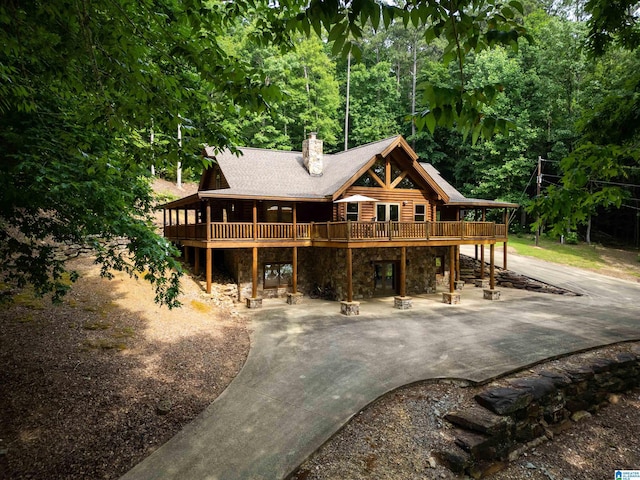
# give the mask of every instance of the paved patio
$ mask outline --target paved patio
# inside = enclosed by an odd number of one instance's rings
[[[223,394],[195,420],[149,457],[125,475],[124,480],[161,479],[276,479],[285,477],[363,407],[385,393],[408,383],[433,378],[460,378],[480,382],[546,359],[581,350],[622,341],[640,339],[640,285],[520,257],[509,256],[509,266],[511,270],[532,272],[535,278],[581,292],[582,297],[568,297],[503,289],[501,301],[483,301],[481,289],[467,285],[462,293],[462,304],[444,305],[439,294],[414,297],[413,309],[402,311],[393,309],[393,298],[362,301],[359,317],[340,316],[338,303],[306,299],[301,305],[286,305],[283,300],[265,300],[263,308],[252,312],[252,348],[244,368]]]

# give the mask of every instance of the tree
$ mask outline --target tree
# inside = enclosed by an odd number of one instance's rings
[[[4,2],[0,8],[0,239],[1,281],[19,285],[32,284],[38,293],[52,292],[56,300],[69,288],[63,277],[65,261],[56,254],[59,244],[76,244],[93,247],[106,276],[112,268],[141,276],[155,284],[158,302],[176,306],[180,268],[174,257],[176,252],[155,230],[151,223],[153,201],[147,177],[152,157],[157,167],[175,165],[179,155],[175,134],[179,122],[192,127],[183,131],[182,161],[187,165],[201,164],[197,155],[204,140],[220,148],[234,143],[225,129],[204,120],[229,108],[260,108],[272,91],[259,73],[241,58],[228,55],[216,41],[237,17],[260,13],[241,4],[130,0],[79,2],[61,0],[42,2]],[[152,124],[156,139],[151,156],[149,134]]]
[[[28,2],[4,2],[0,7],[0,256],[3,282],[32,283],[40,294],[53,291],[56,299],[68,288],[61,278],[66,265],[56,255],[56,245],[70,243],[92,246],[106,276],[111,268],[142,274],[156,285],[157,301],[176,306],[180,273],[173,248],[153,231],[150,218],[153,201],[146,177],[152,161],[159,170],[181,162],[186,167],[202,164],[198,156],[204,143],[220,148],[234,147],[240,132],[228,119],[260,114],[279,93],[279,87],[246,57],[227,47],[226,36],[242,22],[254,25],[247,40],[261,46],[275,44],[285,53],[296,43],[296,34],[325,36],[333,55],[361,54],[357,41],[368,24],[376,31],[397,22],[423,29],[426,44],[441,42],[443,61],[457,67],[457,84],[426,89],[421,93],[427,106],[418,117],[418,128],[455,127],[475,140],[482,134],[488,137],[506,125],[484,114],[483,108],[497,96],[496,85],[469,86],[464,72],[468,56],[500,44],[517,49],[518,40],[527,34],[521,23],[522,6],[517,0],[501,3],[490,0],[411,0],[398,5],[383,1],[281,0],[277,2],[176,0],[53,0]],[[302,140],[305,128],[319,130],[330,143],[336,143],[339,126],[331,112],[339,106],[333,80],[317,42],[309,40],[291,66],[307,72],[305,83],[288,83],[291,105],[307,115],[287,133],[296,145]],[[609,2],[591,0],[586,3],[592,48],[598,53],[615,40],[629,48],[638,45],[635,2]],[[180,122],[183,126],[182,150],[178,148],[175,133]],[[328,104],[323,106],[320,92],[326,92]],[[152,147],[149,141],[151,127],[156,138]],[[281,110],[283,117],[296,118],[287,111]],[[124,238],[125,250],[115,248]]]
[[[368,69],[364,64],[353,65],[351,73],[351,95],[350,118],[351,127],[350,142],[352,146],[360,145],[398,134],[400,129],[398,121],[402,115],[399,106],[400,92],[389,63],[381,62]]]

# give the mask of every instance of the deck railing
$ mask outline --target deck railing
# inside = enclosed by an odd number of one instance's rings
[[[213,222],[209,224],[209,238],[205,224],[197,224],[165,226],[165,237],[173,239],[184,239],[226,241],[277,240],[355,241],[428,240],[449,239],[458,240],[506,239],[506,225],[489,222],[448,221],[426,222],[368,222],[345,221],[341,222],[297,223],[294,228],[293,223],[259,223],[255,225],[247,222]]]

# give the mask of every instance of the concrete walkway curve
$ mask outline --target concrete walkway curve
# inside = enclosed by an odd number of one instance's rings
[[[575,269],[569,269],[511,255],[509,268],[524,273],[531,270],[537,279],[580,291],[580,298],[503,289],[501,301],[483,301],[481,289],[465,286],[460,305],[441,304],[439,295],[426,295],[415,298],[413,310],[401,311],[392,308],[393,299],[378,299],[362,302],[360,317],[346,317],[339,314],[338,303],[307,300],[304,304],[289,306],[278,300],[265,301],[263,309],[252,312],[252,347],[244,368],[220,397],[189,425],[124,476],[122,480],[181,479],[198,480],[283,479],[363,407],[383,394],[405,384],[426,379],[455,378],[482,381],[543,360],[571,352],[622,341],[640,339],[640,285]]]

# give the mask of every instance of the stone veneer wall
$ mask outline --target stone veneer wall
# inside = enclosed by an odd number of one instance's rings
[[[336,300],[346,299],[346,249],[308,247],[298,249],[298,290],[306,294],[312,292],[315,287],[328,288],[336,293]],[[447,248],[419,247],[407,247],[407,296],[423,293],[434,293],[436,289],[436,272],[435,259],[437,255],[447,255]],[[353,286],[355,299],[369,298],[374,295],[374,267],[371,262],[382,261],[400,261],[401,248],[380,248],[353,249]],[[251,297],[252,279],[251,281],[252,249],[233,249],[225,251],[225,267],[238,283],[238,301]],[[292,248],[259,248],[258,253],[258,295],[267,298],[283,296],[292,288],[284,288],[263,290],[264,263],[273,262],[292,262]]]
[[[474,478],[483,478],[505,467],[508,462],[516,458],[530,448],[569,428],[572,422],[576,422],[610,402],[615,402],[615,394],[640,386],[640,347],[634,346],[627,352],[593,358],[583,363],[561,362],[558,367],[542,370],[538,374],[512,379],[503,386],[488,387],[475,396],[476,403],[464,409],[447,414],[445,418],[456,427],[453,431],[454,442],[445,450],[436,454],[441,462],[454,472],[467,474]]]

